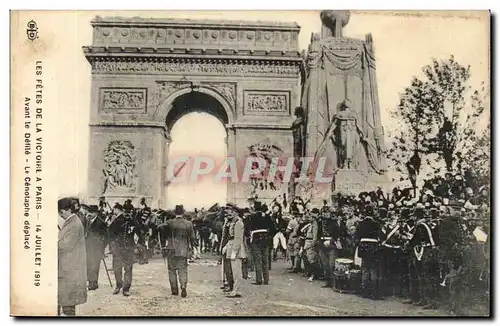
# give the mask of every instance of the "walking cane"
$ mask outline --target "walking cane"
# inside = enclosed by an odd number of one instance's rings
[[[167,269],[167,264],[164,256],[163,255],[163,250],[160,237],[160,233],[158,233],[157,238],[158,236],[158,241],[160,248],[161,255],[165,266]]]
[[[111,280],[107,267],[104,257],[103,256],[102,261],[103,261],[106,272],[111,288],[113,288],[112,280]]]

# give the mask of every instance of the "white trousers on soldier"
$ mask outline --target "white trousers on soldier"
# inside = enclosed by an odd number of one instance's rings
[[[242,261],[239,257],[235,259],[231,259],[231,265],[234,283],[233,288],[233,292],[232,290],[231,295],[239,294],[239,289],[243,279],[242,268]]]
[[[282,232],[278,232],[273,238],[273,249],[275,249],[276,250],[281,243],[281,247],[285,250],[287,249],[286,239]]]

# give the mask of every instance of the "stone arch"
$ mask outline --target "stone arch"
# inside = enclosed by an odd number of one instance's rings
[[[174,102],[184,95],[191,93],[199,93],[207,95],[211,97],[219,103],[224,110],[227,117],[226,123],[230,125],[234,122],[235,118],[234,113],[235,112],[234,103],[229,103],[229,101],[218,93],[212,89],[208,86],[192,86],[179,89],[175,91],[167,97],[159,107],[155,115],[155,119],[159,122],[165,123],[170,112],[172,111]]]

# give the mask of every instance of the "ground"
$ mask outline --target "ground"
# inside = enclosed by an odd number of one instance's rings
[[[207,257],[190,264],[188,268],[188,297],[171,296],[168,280],[168,272],[160,256],[143,265],[135,264],[133,268],[133,281],[130,297],[125,297],[121,294],[113,295],[108,279],[101,265],[99,288],[95,291],[89,291],[87,303],[77,307],[77,314],[91,316],[262,316],[446,316],[446,312],[435,310],[425,310],[415,306],[403,304],[400,299],[392,298],[376,301],[362,298],[355,295],[338,293],[330,289],[321,288],[324,282],[316,281],[311,283],[304,277],[286,272],[287,264],[284,260],[273,261],[269,285],[256,286],[251,284],[252,280],[245,280],[241,288],[242,298],[226,298],[220,289],[221,283],[221,266],[216,264],[216,257]],[[107,265],[111,269],[111,256],[105,260]],[[111,279],[115,285],[113,272],[110,271]]]

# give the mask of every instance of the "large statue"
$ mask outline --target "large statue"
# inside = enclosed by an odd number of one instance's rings
[[[375,172],[382,173],[383,171],[378,160],[380,151],[375,140],[368,137],[364,132],[362,127],[359,122],[359,118],[356,112],[351,106],[351,100],[345,99],[340,105],[338,113],[333,118],[317,150],[317,157],[323,155],[325,147],[330,143],[336,151],[336,168],[347,170],[363,170],[366,168],[359,166],[364,162],[368,161]]]
[[[292,124],[293,135],[294,149],[294,157],[297,158],[303,157],[305,153],[305,140],[306,136],[305,125],[305,113],[303,107],[296,107],[294,113],[296,118]]]

